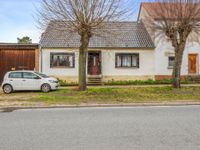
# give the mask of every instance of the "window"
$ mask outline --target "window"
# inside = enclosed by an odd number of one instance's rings
[[[175,60],[175,57],[173,56],[169,56],[168,59],[168,68],[170,68],[168,69],[173,68]]]
[[[22,72],[13,72],[9,74],[9,78],[22,78]]]
[[[139,54],[131,53],[121,53],[119,54],[120,53],[116,54],[116,68],[139,68]]]
[[[24,72],[23,74],[23,78],[28,79],[35,79],[40,78],[38,76],[32,73],[28,72]]]
[[[41,73],[36,72],[34,73],[42,77],[43,78],[48,78],[50,77],[46,75]]]
[[[74,53],[51,53],[50,56],[51,54],[50,64],[52,68],[56,67],[60,68],[58,67],[63,68],[74,68],[75,66],[75,57]]]

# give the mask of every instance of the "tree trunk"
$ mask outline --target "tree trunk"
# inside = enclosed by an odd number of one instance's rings
[[[180,45],[178,45],[175,49],[175,61],[173,71],[173,77],[172,86],[175,88],[181,88],[181,70],[183,55],[184,50],[185,46],[185,43],[184,43]]]
[[[89,43],[89,37],[87,33],[82,33],[81,36],[81,45],[79,49],[79,90],[84,91],[87,89],[86,80],[86,67],[87,51]]]

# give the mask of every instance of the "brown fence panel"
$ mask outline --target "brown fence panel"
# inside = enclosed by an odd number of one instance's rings
[[[13,70],[34,70],[35,66],[35,50],[0,50],[0,82],[2,81],[3,77],[4,76],[6,72]]]

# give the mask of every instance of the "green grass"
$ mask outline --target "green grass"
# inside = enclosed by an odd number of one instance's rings
[[[134,87],[130,88],[126,87],[128,88],[90,88],[86,91],[83,92],[72,89],[64,89],[48,93],[47,94],[43,93],[39,93],[32,98],[31,97],[31,101],[36,102],[43,102],[49,104],[71,104],[75,105],[86,104],[112,104],[133,103],[158,103],[167,102],[188,101],[196,101],[200,102],[200,87],[184,87],[181,89],[174,89],[171,87]]]

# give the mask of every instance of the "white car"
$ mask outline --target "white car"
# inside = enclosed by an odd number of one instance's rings
[[[32,71],[10,71],[5,74],[4,79],[2,84],[2,88],[4,92],[4,93],[8,94],[14,91],[38,91],[40,90],[44,92],[48,92],[52,90],[56,90],[58,88],[59,84],[57,79],[56,78],[48,77],[47,75]]]

